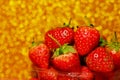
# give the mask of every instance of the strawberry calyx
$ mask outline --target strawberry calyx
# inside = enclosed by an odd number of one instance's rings
[[[93,28],[94,26],[95,25],[91,24],[90,19],[86,16],[84,16],[84,19],[86,26],[81,26],[84,27],[88,27]],[[79,27],[80,26],[73,26],[74,31],[76,32]]]
[[[67,43],[63,45],[60,44],[52,35],[48,34],[49,37],[56,42],[56,44],[60,45],[58,46],[60,47],[55,50],[53,55],[52,58],[56,57],[62,54],[72,53],[76,53],[77,52],[74,47],[67,44]]]
[[[106,45],[107,45],[108,42],[102,37],[100,37],[99,44],[99,46],[103,46],[102,47]]]
[[[63,23],[64,26],[62,27],[70,27],[72,19],[71,17],[69,21],[66,25],[66,23]]]
[[[114,35],[112,39],[111,38],[111,43],[110,41],[107,45],[110,49],[114,49],[115,51],[119,51],[120,49],[120,42],[118,42],[117,35],[115,31],[114,34]]]
[[[90,21],[90,20],[86,15],[84,18],[86,23],[88,27],[94,27],[93,23],[92,25]]]
[[[35,42],[34,37],[29,48],[31,48],[37,46],[42,43],[44,42],[42,41],[36,41]]]
[[[59,48],[56,49],[52,57],[53,58],[63,54],[74,53],[76,53],[77,52],[74,47],[67,44],[65,44]]]

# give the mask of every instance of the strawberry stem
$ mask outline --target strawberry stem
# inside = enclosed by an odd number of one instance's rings
[[[114,39],[117,44],[118,42],[117,35],[115,31],[114,33]]]
[[[42,43],[44,42],[42,41],[35,41],[34,37],[33,39],[30,46],[29,45],[29,49],[33,47],[37,46]]]
[[[71,17],[68,23],[69,24],[64,23],[62,24],[66,27],[69,27],[71,23],[72,19]]]
[[[113,40],[112,38],[110,43],[108,43],[108,45],[109,47],[116,50],[117,51],[119,51],[120,47],[120,43],[118,41],[116,32],[114,32]]]
[[[85,18],[85,21],[88,26],[93,27],[95,26],[92,24],[91,24],[90,20],[87,16],[83,17]]]
[[[55,39],[52,35],[48,34],[49,37],[56,42],[57,45],[58,43],[59,47],[61,47],[61,44],[56,40],[58,39]]]
[[[35,39],[33,38],[31,47],[37,46],[38,45],[36,41],[35,43]]]

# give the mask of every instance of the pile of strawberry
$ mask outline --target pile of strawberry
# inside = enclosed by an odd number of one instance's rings
[[[113,77],[119,72],[118,70],[120,67],[120,46],[119,42],[115,39],[110,42],[108,42],[104,39],[106,38],[102,38],[98,30],[91,26],[82,26],[78,27],[76,31],[75,31],[71,28],[69,26],[66,26],[62,27],[58,27],[48,31],[45,35],[45,41],[42,43],[33,47],[29,50],[29,57],[35,66],[37,66],[37,68],[38,76],[39,80],[120,80],[120,78],[116,79],[116,77]],[[35,79],[30,79],[33,80],[38,80],[37,78]]]

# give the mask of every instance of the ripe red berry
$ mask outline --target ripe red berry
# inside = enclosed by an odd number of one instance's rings
[[[30,49],[29,53],[29,57],[33,63],[39,67],[40,68],[48,68],[49,64],[50,54],[50,52],[48,48],[45,44],[42,43],[40,44],[39,45],[34,47]]]
[[[88,55],[86,58],[86,62],[88,67],[93,71],[100,72],[109,72],[113,70],[114,68],[113,60],[110,54],[105,51],[107,50],[103,47],[99,47],[94,50],[89,54]]]
[[[73,71],[79,67],[80,67],[80,63],[79,56],[74,47],[72,46],[64,45],[59,48],[57,48],[53,55],[52,62],[53,66],[58,69],[62,71]]]
[[[75,45],[79,54],[81,55],[85,55],[89,53],[91,51],[97,46],[98,46],[99,41],[100,37],[100,35],[98,31],[94,28],[88,27],[79,27],[75,33],[74,35]]]
[[[68,27],[61,27],[63,28],[60,27],[58,28],[56,28],[48,31],[45,35],[45,44],[51,49],[55,49],[59,47],[59,45],[54,41],[56,40],[50,39],[52,38],[48,35],[50,35],[59,42],[60,45],[64,45],[66,43],[71,43],[73,39],[73,35],[74,33],[72,29]]]

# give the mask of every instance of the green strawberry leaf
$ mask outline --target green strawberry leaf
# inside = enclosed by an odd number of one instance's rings
[[[66,46],[62,49],[64,54],[71,53],[76,53],[77,52],[74,48],[73,46],[65,45]]]
[[[57,48],[52,57],[53,57],[53,58],[63,54],[72,53],[77,53],[77,52],[74,47],[67,44],[65,44],[59,48]]]
[[[116,50],[114,51],[119,51],[120,49],[120,42],[118,42],[117,35],[115,31],[114,34],[114,35],[112,39],[111,38],[111,42],[109,42],[107,46],[110,48]]]
[[[119,51],[120,49],[120,42],[110,42],[107,46],[110,48],[116,50],[114,51]]]
[[[59,56],[59,55],[60,51],[59,53],[60,49],[61,48],[57,48],[52,57],[53,58]]]
[[[100,46],[104,46],[107,45],[107,41],[102,37],[100,37],[99,44]]]

